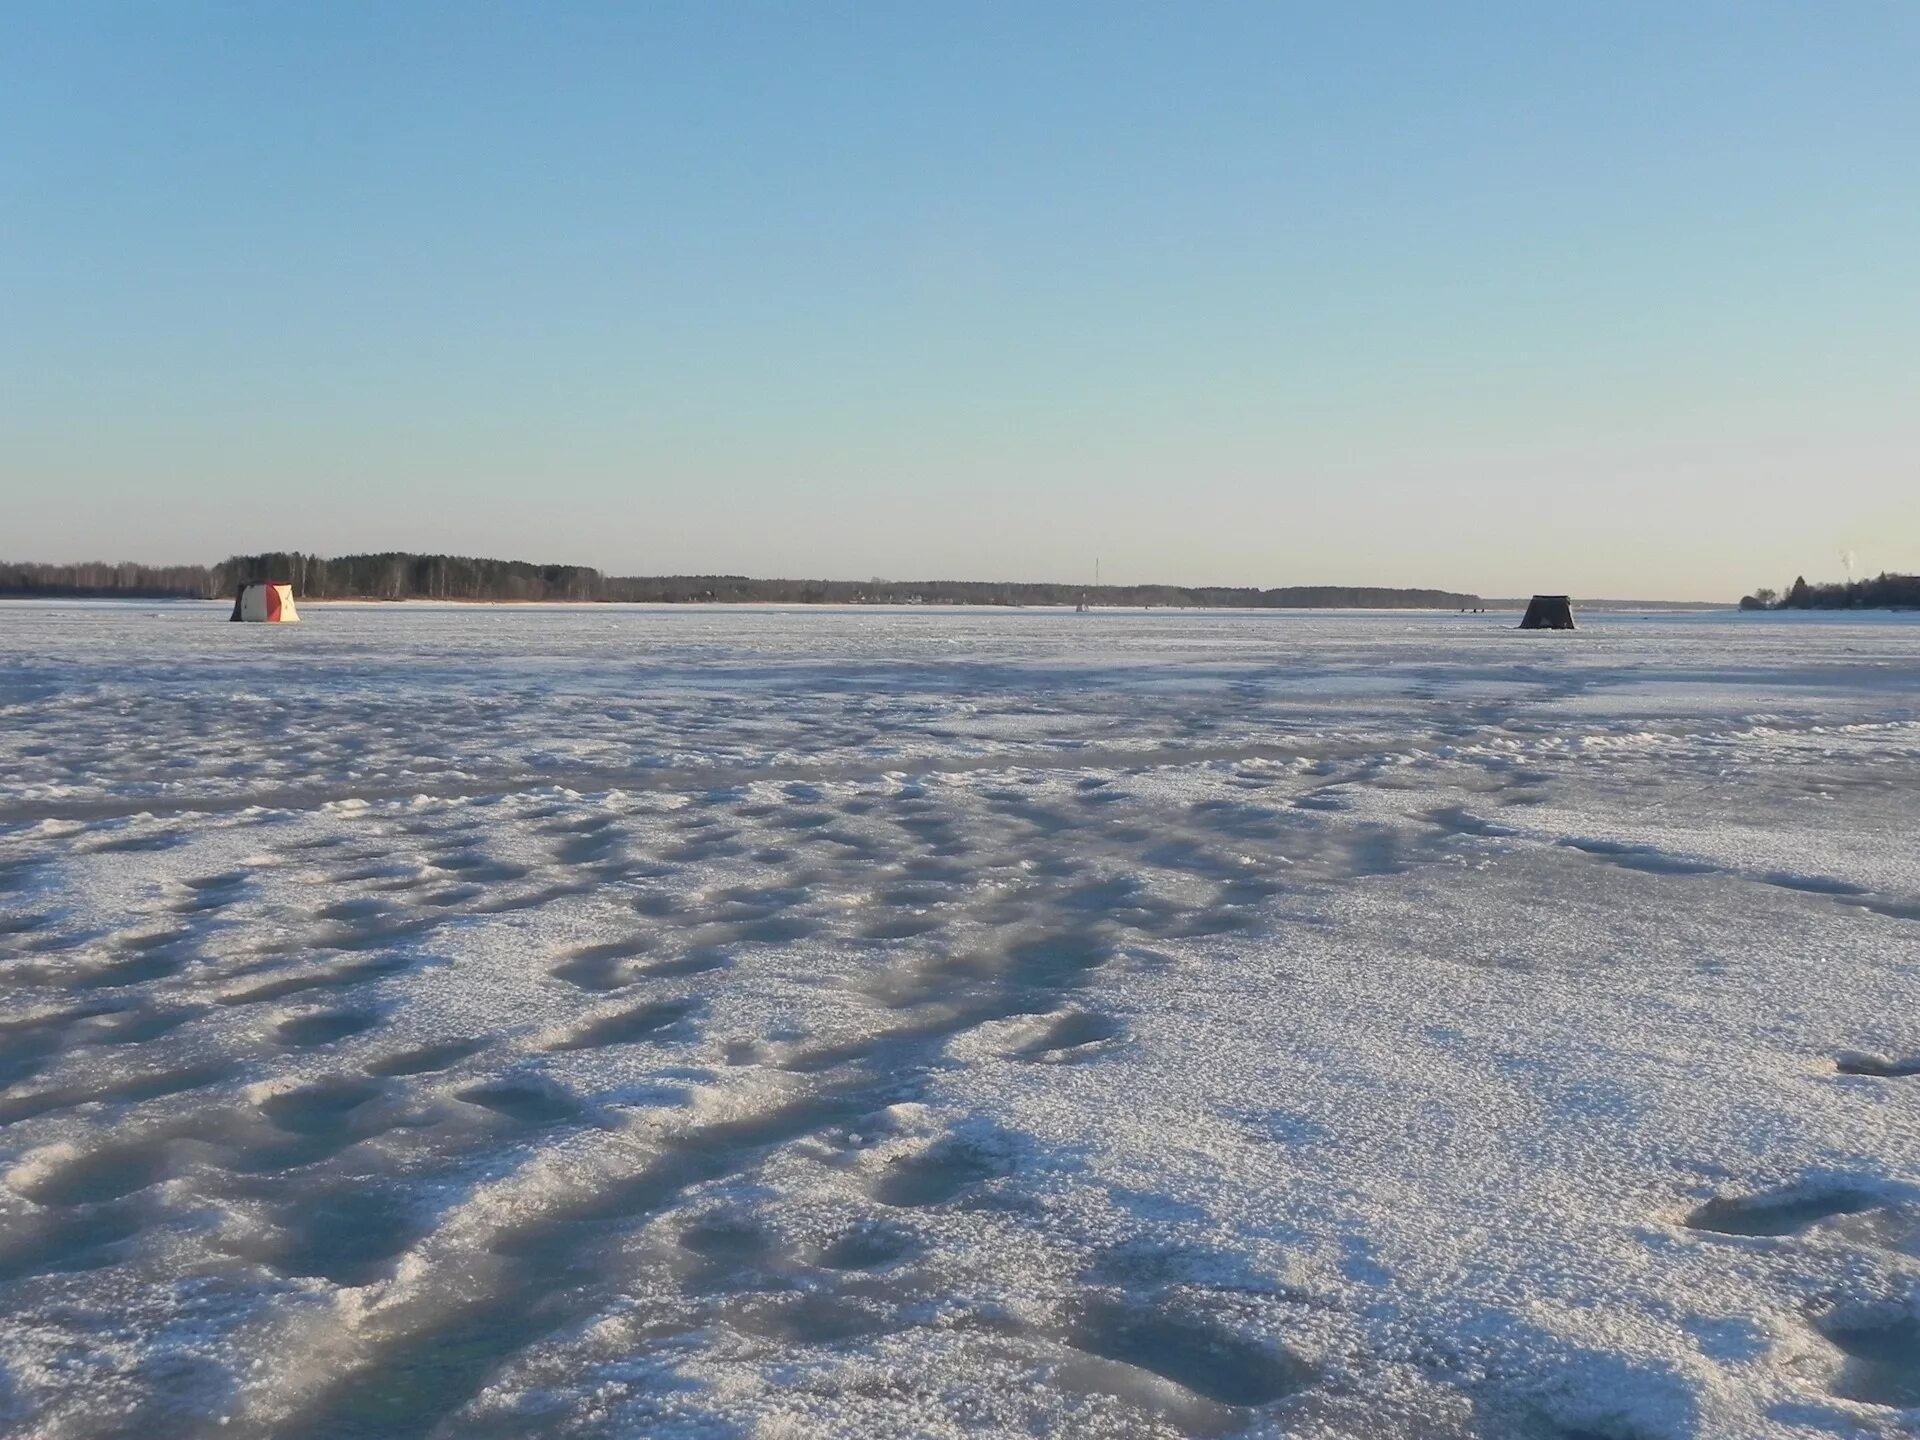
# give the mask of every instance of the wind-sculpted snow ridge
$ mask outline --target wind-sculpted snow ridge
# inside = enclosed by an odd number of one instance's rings
[[[0,606],[0,1431],[36,1437],[1109,1436],[1269,1435],[1572,1440],[1911,1435],[1920,1420],[1920,623],[1800,626],[1787,617],[1597,617],[1572,636],[1520,636],[1489,616],[313,609],[297,632],[227,626],[201,607]]]

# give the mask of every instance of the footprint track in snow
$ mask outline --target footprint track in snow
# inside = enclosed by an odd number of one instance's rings
[[[1920,1077],[1920,1056],[1893,1058],[1866,1052],[1847,1052],[1837,1056],[1834,1064],[1836,1073],[1843,1075],[1887,1079]]]
[[[365,1068],[367,1074],[378,1077],[401,1077],[432,1073],[448,1069],[486,1048],[490,1041],[482,1039],[457,1039],[396,1053],[370,1062]]]
[[[642,935],[622,940],[580,946],[567,951],[559,962],[548,968],[550,975],[580,989],[593,992],[607,992],[623,988],[636,980],[636,967],[629,962],[652,951],[654,943],[649,937]]]
[[[1798,1235],[1824,1222],[1891,1209],[1891,1198],[1866,1187],[1843,1185],[1796,1185],[1748,1196],[1711,1199],[1691,1212],[1684,1221],[1688,1228],[1716,1234],[1744,1237],[1782,1237]]]
[[[545,1048],[554,1052],[578,1051],[630,1044],[657,1036],[693,1016],[701,1007],[694,1001],[665,1001],[646,1004],[605,1015],[591,1021],[571,1034],[550,1042]]]
[[[885,1205],[910,1209],[937,1206],[954,1200],[983,1182],[1011,1172],[1012,1167],[1006,1155],[963,1138],[948,1137],[912,1154],[891,1160],[872,1185],[872,1196]]]
[[[1008,1053],[1012,1058],[1041,1063],[1075,1063],[1092,1058],[1125,1037],[1125,1027],[1111,1017],[1084,1010],[1070,1010],[1035,1017],[1021,1024],[1012,1037]]]
[[[824,1268],[839,1271],[877,1271],[901,1261],[916,1258],[925,1250],[922,1242],[911,1233],[887,1222],[864,1221],[845,1231],[826,1246],[817,1257],[817,1263]]]
[[[0,1284],[33,1275],[85,1272],[114,1264],[127,1241],[139,1235],[145,1227],[127,1203],[117,1201],[49,1210],[14,1228],[0,1247]]]
[[[268,1121],[281,1130],[300,1135],[331,1135],[351,1128],[353,1114],[383,1093],[383,1086],[376,1081],[345,1077],[328,1077],[291,1090],[281,1091],[262,1100],[258,1108]]]
[[[275,1035],[280,1044],[292,1048],[306,1048],[327,1045],[366,1032],[379,1024],[380,1018],[375,1012],[356,1010],[328,1010],[289,1016],[276,1025]]]
[[[1084,1304],[1067,1332],[1067,1343],[1089,1354],[1149,1372],[1218,1405],[1243,1409],[1267,1405],[1307,1387],[1315,1377],[1310,1367],[1283,1349],[1239,1335],[1196,1316],[1104,1298]]]
[[[317,1278],[344,1286],[365,1285],[386,1275],[394,1261],[420,1234],[420,1219],[409,1196],[390,1185],[360,1186],[349,1184],[312,1189],[275,1207],[277,1223],[271,1234],[238,1247],[235,1252],[290,1278]]]
[[[1901,1408],[1920,1407],[1920,1319],[1908,1314],[1889,1318],[1853,1319],[1821,1326],[1821,1333],[1847,1358],[1830,1387],[1836,1397],[1874,1405]]]
[[[545,1127],[579,1119],[585,1114],[584,1107],[571,1092],[543,1077],[528,1077],[494,1079],[456,1092],[455,1099],[495,1113],[523,1127]]]
[[[286,974],[219,995],[216,1003],[225,1006],[239,1006],[267,1002],[315,990],[345,989],[361,983],[398,974],[410,968],[415,962],[404,954],[394,954],[361,961]]]
[[[167,1137],[158,1135],[144,1138],[109,1141],[64,1157],[30,1157],[8,1177],[10,1185],[16,1192],[40,1204],[64,1207],[91,1205],[133,1194],[160,1182],[168,1174],[170,1141]]]

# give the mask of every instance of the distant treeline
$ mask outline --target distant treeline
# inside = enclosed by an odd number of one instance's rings
[[[711,602],[1014,605],[1074,605],[1296,608],[1474,608],[1483,604],[1476,595],[1429,589],[1312,586],[1260,589],[1251,587],[1091,586],[1044,582],[782,580],[729,576],[610,577],[586,567],[399,552],[332,557],[286,552],[232,557],[218,565],[158,567],[124,564],[53,565],[0,563],[0,595],[153,598],[212,598],[229,596],[247,579],[291,582],[299,598],[344,599],[665,603]]]
[[[1811,585],[1801,576],[1783,594],[1769,588],[1760,589],[1739,601],[1742,610],[1785,609],[1897,609],[1920,608],[1920,576],[1903,574],[1883,573],[1873,579]]]
[[[211,597],[221,594],[210,567],[193,565],[157,566],[95,562],[66,565],[0,562],[0,596],[38,596],[156,598]]]

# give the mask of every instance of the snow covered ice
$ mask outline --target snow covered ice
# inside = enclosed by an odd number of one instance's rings
[[[0,1428],[29,1437],[1269,1435],[1577,1440],[1911,1435],[1920,1420],[1920,633],[1913,617],[1587,616],[1574,635],[1520,635],[1509,616],[310,606],[300,628],[227,626],[222,605],[8,604],[0,622]]]

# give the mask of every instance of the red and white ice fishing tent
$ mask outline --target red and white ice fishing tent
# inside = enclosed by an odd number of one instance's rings
[[[243,583],[237,593],[230,620],[234,621],[283,623],[291,623],[299,620],[291,585],[281,582],[257,581]]]

